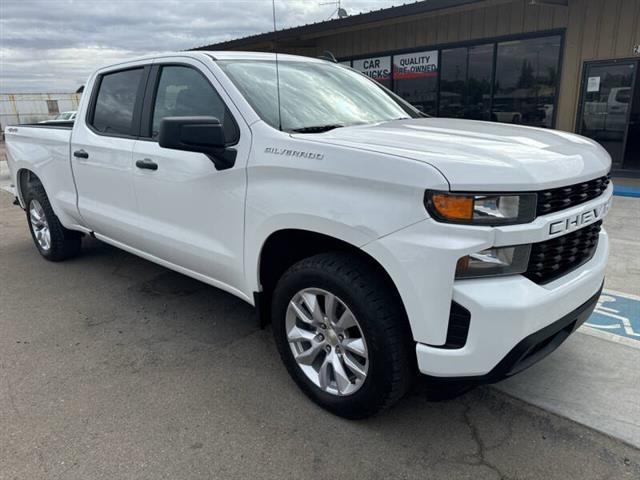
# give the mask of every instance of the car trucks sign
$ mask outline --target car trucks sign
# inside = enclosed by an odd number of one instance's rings
[[[368,58],[353,61],[353,68],[360,71],[371,78],[380,82],[388,82],[391,78],[391,57],[378,57],[374,58]]]
[[[436,77],[438,73],[438,51],[427,51],[425,52],[419,52],[394,56],[393,63],[393,73],[394,79],[398,80],[402,79]]]

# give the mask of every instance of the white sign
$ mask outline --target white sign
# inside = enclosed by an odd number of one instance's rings
[[[438,73],[438,51],[426,51],[393,56],[393,75],[395,80],[404,79],[436,77]]]
[[[353,68],[378,81],[389,81],[391,78],[391,57],[380,57],[357,60],[353,60]]]
[[[640,55],[640,44],[636,45],[634,45],[633,49],[633,53],[636,55]]]
[[[600,88],[600,77],[589,77],[588,79],[587,88],[587,92],[599,92]]]

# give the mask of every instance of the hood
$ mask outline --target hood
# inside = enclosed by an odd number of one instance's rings
[[[521,190],[537,190],[573,184],[605,175],[610,170],[611,160],[607,152],[596,142],[580,136],[561,131],[489,122],[440,118],[423,118],[392,121],[376,124],[338,128],[321,134],[304,135],[305,139],[330,144],[384,153],[427,163],[439,170],[448,180],[452,190],[516,191]]]

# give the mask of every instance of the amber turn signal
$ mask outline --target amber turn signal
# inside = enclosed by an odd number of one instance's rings
[[[469,256],[465,256],[460,258],[457,262],[455,273],[457,278],[458,277],[464,275],[464,273],[468,270],[470,261],[470,257]]]
[[[434,193],[430,199],[434,210],[442,217],[449,220],[470,220],[473,218],[474,198],[473,196],[468,196]]]

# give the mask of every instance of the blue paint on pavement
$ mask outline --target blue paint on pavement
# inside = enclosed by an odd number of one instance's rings
[[[614,188],[613,195],[618,196],[631,197],[640,198],[640,187],[624,186],[619,186],[614,184]]]
[[[601,295],[596,308],[594,312],[584,325],[602,331],[632,339],[640,342],[640,297],[622,293],[609,291],[605,290]]]

